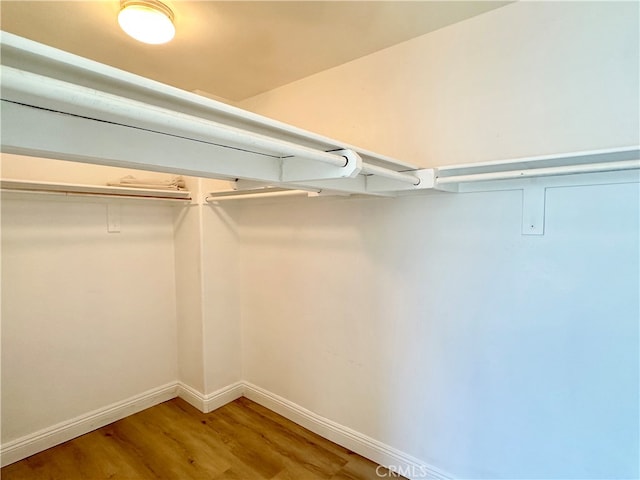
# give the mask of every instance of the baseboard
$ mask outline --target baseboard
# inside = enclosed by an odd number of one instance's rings
[[[381,465],[387,466],[391,470],[412,480],[422,479],[449,480],[453,479],[451,475],[416,458],[402,452],[365,435],[314,413],[292,402],[250,383],[243,382],[244,396],[253,401],[273,411],[319,435],[332,441]]]
[[[237,382],[222,388],[210,394],[204,395],[191,387],[179,381],[177,387],[177,395],[202,412],[208,413],[231,402],[236,399],[242,397],[244,392],[244,386],[243,382]]]
[[[145,392],[120,402],[115,403],[50,427],[3,444],[0,448],[0,465],[5,466],[51,447],[62,443],[158,404],[176,397],[177,383],[174,382]]]
[[[206,395],[181,382],[174,382],[53,426],[4,444],[0,448],[0,464],[5,466],[138,412],[178,396],[202,412],[208,413],[234,400],[243,396],[328,439],[381,465],[411,480],[425,479],[442,480],[452,480],[451,475],[418,459],[363,434],[325,418],[267,390],[247,382],[237,382]]]

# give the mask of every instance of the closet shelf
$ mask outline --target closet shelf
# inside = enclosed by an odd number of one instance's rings
[[[157,200],[183,203],[182,202],[191,202],[191,195],[190,191],[176,190],[137,188],[111,186],[91,185],[49,182],[9,179],[2,179],[0,182],[0,189],[4,192],[19,192],[53,194],[57,194],[71,196],[93,196],[107,198],[138,199]]]
[[[242,179],[258,181],[291,189],[316,189],[385,196],[391,192],[425,190],[433,187],[433,171],[368,151],[147,79],[7,33],[2,31],[2,106],[7,122],[3,123],[2,148],[4,152],[25,155],[227,180]]]
[[[7,33],[2,32],[2,99],[3,117],[1,149],[7,153],[242,182],[290,190],[321,191],[325,194],[356,194],[380,196],[394,196],[430,191],[460,192],[483,189],[522,188],[545,182],[637,181],[640,168],[640,150],[638,146],[473,164],[424,168],[383,156],[144,78]],[[163,192],[103,188],[83,194],[176,199],[174,195]],[[84,192],[63,190],[58,191],[77,194]]]
[[[533,157],[469,164],[446,166],[435,169],[434,189],[438,190],[459,191],[466,185],[505,181],[515,182],[544,177],[553,177],[574,176],[584,174],[628,173],[633,177],[637,177],[640,166],[640,147],[636,146],[619,148]]]

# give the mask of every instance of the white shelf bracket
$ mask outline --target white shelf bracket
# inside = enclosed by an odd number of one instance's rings
[[[522,216],[522,235],[544,235],[545,212],[546,194],[546,186],[542,185],[531,185],[523,187]]]
[[[107,233],[121,233],[121,205],[117,204],[109,203],[107,206]]]

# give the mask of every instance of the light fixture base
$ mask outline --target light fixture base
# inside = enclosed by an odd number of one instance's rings
[[[130,36],[139,41],[150,44],[161,44],[169,41],[175,36],[174,16],[173,11],[165,4],[157,0],[120,0],[120,11],[118,15],[118,22],[123,30]]]
[[[133,6],[138,6],[155,9],[161,12],[167,16],[173,23],[174,19],[174,15],[172,10],[168,6],[161,2],[157,0],[120,0],[120,9],[121,11],[128,7]]]

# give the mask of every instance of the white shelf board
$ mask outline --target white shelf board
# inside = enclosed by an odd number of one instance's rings
[[[356,194],[391,196],[437,190],[460,191],[468,185],[496,180],[502,182],[530,181],[531,177],[581,176],[587,172],[637,171],[636,163],[640,162],[640,146],[584,152],[569,153],[422,169],[407,163],[361,149],[188,92],[141,77],[7,33],[2,32],[2,90],[3,120],[2,152],[211,178],[248,180],[290,189],[317,189]]]
[[[415,165],[332,139],[190,92],[186,91],[48,46],[5,32],[1,32],[2,52],[2,65],[9,67],[77,85],[144,103],[148,105],[167,109],[208,120],[230,127],[236,128],[323,151],[349,149],[358,153],[365,162],[397,171],[405,171],[419,169]]]
[[[435,175],[440,178],[504,172],[533,170],[547,168],[562,167],[631,161],[640,159],[640,146],[628,146],[626,147],[548,155],[510,159],[487,162],[462,164],[438,167]]]

